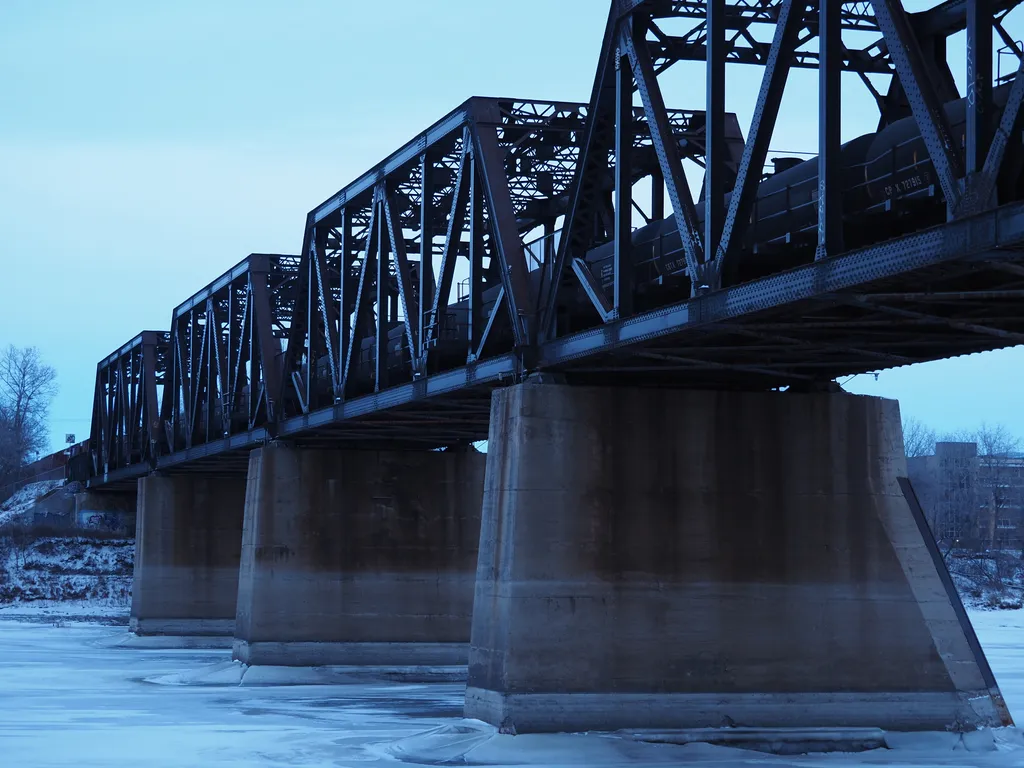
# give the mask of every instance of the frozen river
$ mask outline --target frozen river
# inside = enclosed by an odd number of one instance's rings
[[[1024,766],[1024,742],[1016,730],[997,731],[994,751],[954,751],[947,737],[919,738],[902,748],[849,755],[782,757],[705,745],[676,746],[639,743],[624,737],[592,735],[500,736],[481,724],[461,721],[462,685],[447,683],[416,685],[380,682],[342,685],[238,686],[226,650],[152,650],[114,645],[127,634],[123,628],[68,623],[61,626],[7,618],[0,620],[0,764],[1,768],[153,766],[360,766],[418,764],[542,765],[658,765],[704,763],[720,766],[839,766],[854,765],[957,766]],[[1011,711],[1024,723],[1024,611],[972,614]],[[170,681],[195,678],[195,670],[212,670],[204,685],[168,685]]]

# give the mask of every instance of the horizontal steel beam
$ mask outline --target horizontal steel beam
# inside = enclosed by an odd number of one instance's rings
[[[755,312],[776,308],[825,294],[849,290],[870,281],[883,279],[957,259],[981,255],[1002,248],[1024,245],[1024,203],[1015,203],[973,217],[962,219],[915,234],[813,263],[776,275],[729,288],[710,295],[695,298],[545,343],[540,349],[538,363],[539,368],[555,368],[575,360],[672,335],[688,329],[730,321]]]
[[[517,357],[513,354],[506,354],[387,389],[381,392],[356,398],[281,422],[275,437],[279,439],[298,437],[347,422],[354,422],[378,412],[436,398],[475,386],[514,384],[517,374]],[[165,470],[233,451],[250,450],[268,442],[272,437],[263,427],[216,440],[157,458],[156,471]],[[145,464],[137,464],[90,480],[87,485],[93,488],[142,476],[148,473],[150,468]]]
[[[380,163],[313,210],[311,214],[314,223],[318,223],[353,200],[371,191],[380,180],[418,159],[426,150],[453,134],[466,124],[473,98],[465,102]]]
[[[201,304],[209,298],[249,272],[269,271],[271,259],[282,257],[278,254],[251,254],[174,309],[173,317],[177,318]],[[285,258],[298,258],[300,257],[285,256]]]
[[[165,340],[168,333],[160,331],[143,331],[98,363],[98,368],[103,368],[112,364],[138,346],[149,343],[156,344],[160,342],[162,336]]]

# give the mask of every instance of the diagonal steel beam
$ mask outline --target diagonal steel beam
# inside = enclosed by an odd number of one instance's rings
[[[342,378],[340,389],[343,396],[346,391],[351,369],[353,350],[359,348],[360,341],[366,332],[365,313],[363,309],[364,301],[368,298],[369,292],[367,283],[376,272],[375,259],[375,250],[377,246],[377,199],[374,195],[364,249],[364,257],[360,269],[353,312],[353,319],[342,372]]]
[[[389,314],[390,284],[388,267],[389,261],[389,253],[387,229],[384,212],[384,200],[385,196],[384,181],[375,188],[375,205],[377,209],[377,239],[378,249],[376,265],[376,323],[374,335],[374,391],[378,392],[387,387],[389,370],[388,361],[388,344],[391,318]]]
[[[634,141],[633,78],[629,62],[625,57],[616,56],[616,119],[615,142],[615,197],[613,271],[613,307],[616,318],[633,314],[634,270],[632,254],[632,209],[637,206],[632,194],[632,146]],[[574,258],[574,270],[579,275]]]
[[[174,423],[178,423],[180,415],[187,414],[191,398],[190,374],[185,365],[187,358],[182,349],[181,327],[187,320],[181,319],[176,321],[176,325],[174,334],[175,340],[175,350],[178,379],[175,383],[175,400],[172,415]]]
[[[159,426],[159,408],[157,404],[156,385],[156,352],[155,343],[144,343],[142,354],[142,383],[144,399],[143,417],[146,421],[144,432],[144,437],[147,442],[148,454],[152,457],[157,438],[156,430]]]
[[[516,217],[495,125],[501,116],[477,113],[473,131],[475,167],[483,184],[483,191],[489,213],[492,238],[492,254],[497,256],[502,285],[505,289],[507,307],[512,325],[515,346],[519,348],[528,345],[536,308],[530,306],[528,273],[523,245],[516,222]]]
[[[131,451],[138,432],[137,428],[140,418],[141,399],[139,391],[139,382],[135,365],[135,353],[131,352],[128,359],[129,378],[128,401],[129,405],[128,409],[130,414],[126,424],[126,441],[129,451]]]
[[[1007,147],[1012,137],[1020,130],[1022,113],[1021,106],[1024,101],[1024,58],[1022,58],[1002,112],[999,124],[991,141],[981,173],[973,185],[971,203],[973,207],[972,211],[965,210],[965,214],[987,208],[992,204],[995,187]]]
[[[204,325],[198,345],[198,355],[193,357],[193,386],[189,425],[190,432],[194,438],[197,425],[197,419],[199,415],[199,407],[205,385],[208,396],[209,387],[208,366],[203,364],[208,362],[211,343],[210,335],[213,329],[208,320]],[[197,319],[198,309],[194,309],[190,314],[192,328],[195,329],[198,324]],[[204,308],[204,312],[208,311],[211,301],[208,297]],[[196,335],[192,334],[193,344],[196,340]]]
[[[604,323],[617,318],[615,310],[605,294],[599,282],[595,277],[584,259],[578,257],[573,259],[572,267],[584,290],[594,308],[598,313]]]
[[[348,309],[350,298],[349,272],[354,258],[353,251],[352,212],[351,206],[345,206],[340,211],[341,221],[338,229],[340,237],[338,252],[339,276],[339,295],[337,304],[338,320],[338,350],[337,361],[338,381],[334,391],[334,401],[344,400],[343,373],[349,346],[352,321]]]
[[[470,182],[470,137],[468,128],[463,131],[462,151],[454,188],[446,235],[443,247],[438,279],[431,308],[427,334],[423,340],[424,356],[428,355],[430,345],[439,338],[441,313],[446,309],[450,296],[456,259],[463,233]]]
[[[402,306],[407,341],[414,375],[422,374],[421,361],[416,353],[419,348],[419,336],[417,322],[419,311],[417,299],[413,291],[412,279],[403,232],[398,218],[394,214],[395,207],[394,194],[385,189],[382,194],[383,215],[391,245],[391,252],[395,261],[399,296]]]
[[[619,44],[627,54],[650,128],[651,137],[664,178],[684,250],[693,292],[705,287],[718,288],[717,276],[707,273],[704,267],[705,255],[700,236],[695,207],[684,172],[678,142],[672,132],[664,101],[645,39],[646,30],[643,26],[635,23],[638,17],[634,16],[621,22]]]
[[[960,180],[963,175],[963,164],[959,148],[954,141],[943,110],[925,65],[919,44],[899,0],[872,0],[872,5],[892,61],[935,170],[949,210],[954,212],[959,205],[961,196]]]
[[[222,341],[220,323],[217,317],[215,302],[211,300],[208,305],[207,322],[212,325],[214,329],[212,353],[216,364],[217,382],[217,393],[221,402],[221,416],[223,421],[227,408],[227,399],[225,395],[225,390],[227,386],[228,360]]]
[[[482,317],[484,272],[483,264],[484,252],[484,208],[481,176],[477,171],[477,163],[474,158],[471,167],[469,201],[469,247],[468,256],[469,266],[467,306],[467,362],[472,362],[483,325]]]
[[[97,367],[97,371],[94,383],[94,393],[92,415],[90,430],[89,445],[92,456],[94,474],[101,474],[100,469],[102,463],[103,437],[105,433],[105,408],[103,384],[104,380],[103,373],[105,369],[102,362]]]
[[[230,393],[231,397],[231,408],[234,410],[241,392],[243,375],[247,349],[250,345],[249,332],[249,315],[251,311],[251,302],[246,301],[244,305],[237,336],[236,346],[237,350]],[[228,289],[233,294],[234,290],[233,286]]]
[[[558,246],[548,267],[548,285],[540,320],[540,335],[547,339],[555,337],[559,292],[565,277],[566,266],[574,257],[582,256],[592,243],[597,202],[596,198],[602,191],[601,180],[606,176],[608,152],[612,149],[615,120],[615,104],[616,82],[613,76],[618,50],[619,8],[613,2],[607,21],[582,138],[578,160],[570,190],[569,201]]]
[[[842,9],[840,4],[821,2],[819,8],[819,72],[818,113],[819,117],[818,198],[818,239],[815,258],[819,259],[840,253],[843,248],[842,216],[841,137],[842,116],[841,105],[841,84],[843,45],[840,22]]]
[[[505,291],[504,286],[500,286],[499,291],[494,303],[483,331],[480,336],[479,343],[472,358],[469,362],[473,362],[481,357],[488,338],[505,298]]]
[[[718,275],[725,281],[731,279],[735,271],[737,251],[750,217],[780,107],[785,85],[793,60],[793,52],[808,4],[803,0],[782,0],[771,47],[765,65],[759,93],[725,220],[719,247],[715,254]]]
[[[707,253],[714,254],[718,247],[725,215],[726,171],[726,161],[728,150],[725,140],[726,64],[727,47],[726,42],[726,0],[707,0],[706,27],[707,53],[706,57],[705,162],[704,200],[705,204],[704,233],[704,246]]]
[[[321,320],[324,326],[325,344],[331,375],[332,393],[338,393],[339,377],[337,358],[335,352],[338,345],[338,338],[340,331],[337,320],[337,312],[326,276],[325,256],[322,250],[322,242],[315,228],[310,245],[309,261],[315,276],[320,308]],[[311,380],[315,362],[311,358],[307,362],[307,384]],[[311,391],[307,385],[307,405],[310,401]],[[308,332],[312,337],[312,327]]]

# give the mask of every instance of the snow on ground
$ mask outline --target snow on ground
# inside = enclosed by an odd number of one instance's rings
[[[78,537],[43,537],[24,541],[0,540],[0,616],[37,617],[117,617],[126,622],[130,604],[134,541],[130,539],[116,539],[82,536]]]
[[[38,499],[63,485],[64,480],[51,480],[28,484],[16,492],[8,499],[0,504],[0,526],[16,522],[19,517],[29,512]]]
[[[118,644],[126,630],[89,624],[46,625],[0,620],[0,765],[21,768],[151,766],[158,768],[194,766],[397,766],[412,764],[562,766],[646,766],[699,763],[717,766],[758,766],[834,768],[862,765],[1007,768],[1024,765],[1024,740],[1016,729],[1001,729],[975,746],[981,751],[954,749],[956,737],[950,734],[914,735],[893,742],[897,747],[861,753],[782,757],[724,747],[642,743],[624,734],[540,735],[506,736],[481,723],[461,719],[464,686],[451,683],[414,684],[366,680],[343,685],[240,686],[229,651],[147,649]],[[1024,610],[971,613],[1010,708],[1024,722]],[[203,685],[167,685],[167,678],[217,666],[226,674],[219,682],[208,676]]]

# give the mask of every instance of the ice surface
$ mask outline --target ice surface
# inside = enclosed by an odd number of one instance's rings
[[[452,683],[406,684],[385,680],[360,679],[346,684],[296,684],[324,681],[307,672],[265,670],[273,684],[238,685],[246,670],[231,661],[229,650],[164,649],[117,645],[126,635],[125,628],[67,622],[62,625],[0,619],[0,766],[16,768],[154,766],[399,766],[403,765],[642,766],[701,763],[716,766],[807,766],[841,768],[864,765],[889,765],[922,768],[949,766],[1005,768],[1024,765],[1024,737],[1014,728],[968,736],[968,744],[952,734],[886,734],[890,749],[843,755],[776,756],[704,744],[646,744],[625,734],[503,735],[487,724],[461,719],[464,686]],[[971,613],[1011,711],[1024,718],[1024,611]]]
[[[363,666],[288,667],[280,666],[248,666],[238,662],[231,662],[232,668],[219,664],[148,678],[147,682],[165,685],[200,685],[228,683],[245,686],[341,685],[371,682],[389,682],[419,684],[430,683],[465,683],[467,674],[466,667],[439,666],[401,667]],[[133,641],[117,645],[137,645]],[[155,638],[139,638],[139,640],[150,640]]]

